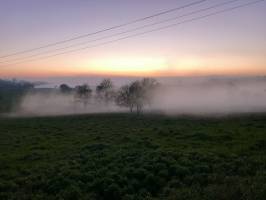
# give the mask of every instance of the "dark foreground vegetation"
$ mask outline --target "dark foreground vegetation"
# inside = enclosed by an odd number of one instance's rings
[[[264,200],[266,195],[266,116],[247,116],[211,119],[201,118],[170,117],[155,115],[145,115],[141,116],[126,114],[99,114],[97,115],[36,118],[22,118],[0,119],[0,199],[26,199],[93,199],[191,199],[226,200],[245,199]]]

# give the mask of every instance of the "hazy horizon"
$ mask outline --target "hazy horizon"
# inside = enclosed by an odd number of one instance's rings
[[[107,78],[111,79],[115,86],[119,87],[122,85],[127,84],[133,81],[148,77],[149,76],[107,76],[96,75],[92,76],[75,76],[43,77],[23,77],[19,78],[15,77],[8,77],[4,78],[10,80],[14,79],[19,80],[23,80],[32,82],[41,83],[35,86],[45,88],[52,88],[57,87],[61,84],[67,84],[72,87],[82,84],[88,84],[92,86],[95,86],[100,83],[103,79]],[[156,77],[152,77],[162,84],[167,85],[175,85],[180,84],[180,81],[192,82],[197,83],[201,83],[202,81],[213,80],[229,81],[250,80],[256,80],[265,78],[266,80],[266,75],[249,76],[219,75],[208,75],[204,76],[172,76]]]

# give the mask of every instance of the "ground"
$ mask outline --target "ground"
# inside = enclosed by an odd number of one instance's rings
[[[103,114],[95,114],[92,115],[30,118],[0,118],[0,199],[26,199],[93,199],[129,199],[168,199],[227,200],[244,199],[264,200],[266,195],[266,115],[252,115],[210,118],[212,117],[178,117],[157,115]]]

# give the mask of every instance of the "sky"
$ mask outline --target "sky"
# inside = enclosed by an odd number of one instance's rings
[[[207,0],[200,4],[117,29],[49,48],[8,57],[0,58],[0,78],[22,78],[29,77],[34,78],[80,76],[180,76],[217,75],[266,75],[266,1],[228,12],[158,31],[98,46],[105,41],[114,40],[126,36],[179,22],[210,13],[219,9],[210,10],[197,15],[193,15],[163,24],[150,27],[134,32],[105,40],[100,40],[90,43],[88,42],[104,37],[170,18],[182,15],[200,9],[224,2],[229,0]],[[0,0],[0,57],[14,53],[53,43],[121,24],[167,10],[188,4],[197,0],[83,0]],[[82,44],[77,48],[97,45],[96,47],[44,59],[39,58],[62,52],[53,50],[75,44]],[[223,9],[256,0],[238,0],[237,2],[221,7]],[[32,56],[36,59],[30,62],[28,56]],[[65,49],[70,50],[75,48]]]

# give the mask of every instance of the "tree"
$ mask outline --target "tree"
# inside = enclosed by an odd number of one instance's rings
[[[114,93],[113,86],[114,88],[112,81],[109,79],[104,79],[96,88],[96,96],[97,100],[101,101],[99,102],[104,102],[106,104],[110,103],[114,98]]]
[[[0,79],[0,97],[1,95],[0,104],[0,112],[6,112],[10,111],[16,107],[17,106],[18,106],[23,96],[32,89],[33,89],[35,85],[33,83],[25,81],[20,81],[15,79],[11,80],[4,80]]]
[[[89,85],[85,84],[77,86],[76,85],[75,91],[76,89],[76,98],[78,98],[78,100],[82,101],[85,107],[86,107],[88,103],[90,98],[91,98],[92,92],[92,91]]]
[[[72,90],[73,89],[66,84],[61,84],[59,87],[61,92],[65,94],[67,94],[71,92]]]
[[[141,112],[145,102],[145,92],[141,82],[139,81],[135,81],[130,84],[129,91],[132,104],[133,102],[133,107],[136,107],[137,114]]]
[[[116,100],[117,105],[130,108],[131,113],[135,107],[137,112],[137,113],[141,113],[144,106],[146,105],[150,105],[156,88],[160,85],[159,84],[155,79],[145,78],[140,81],[135,81],[130,84],[131,85],[126,85],[120,88],[117,95]]]
[[[156,79],[150,78],[145,78],[141,80],[141,84],[143,89],[144,99],[144,104],[146,104],[150,105],[152,102],[153,97],[156,90],[159,86],[160,85]]]
[[[130,92],[130,86],[128,85],[124,85],[126,86],[122,86],[117,93],[116,99],[115,100],[117,105],[123,107],[128,107],[131,113],[133,110],[133,103]]]

